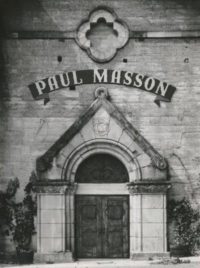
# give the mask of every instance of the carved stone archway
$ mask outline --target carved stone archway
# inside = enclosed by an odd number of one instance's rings
[[[78,167],[81,162],[88,157],[93,154],[100,153],[107,153],[112,155],[119,159],[125,166],[129,173],[129,175],[130,181],[139,180],[141,180],[141,168],[137,159],[126,146],[118,142],[118,143],[112,140],[106,139],[99,139],[97,140],[93,140],[83,143],[73,151],[65,161],[63,165],[62,176],[62,180],[65,180],[71,182],[69,183],[73,183],[74,181],[75,174]]]
[[[126,167],[128,174],[129,182],[136,180],[138,181],[141,180],[141,169],[136,157],[134,157],[129,148],[124,145],[108,139],[96,139],[80,144],[66,159],[63,163],[62,176],[61,175],[62,180],[67,182],[70,185],[75,185],[76,190],[73,194],[92,194],[97,195],[101,194],[122,195],[130,195],[126,183],[121,183],[113,185],[107,184],[107,189],[112,188],[112,191],[105,192],[104,187],[105,189],[105,184],[96,184],[94,189],[92,191],[90,186],[90,191],[88,191],[88,185],[80,185],[75,182],[75,177],[77,170],[82,162],[90,156],[101,153],[109,154],[119,159],[122,164]],[[75,239],[73,235],[74,233],[74,210],[75,212],[74,203],[74,196],[70,193],[66,195],[66,213],[68,216],[68,225],[71,225],[66,231],[66,240],[67,250],[74,252],[75,250],[75,244],[74,246]]]
[[[36,257],[37,261],[72,261],[75,252],[74,243],[74,196],[77,194],[88,193],[86,188],[76,183],[74,179],[78,167],[84,160],[93,154],[103,153],[112,155],[120,160],[127,169],[129,177],[129,183],[107,188],[109,192],[105,193],[105,186],[104,189],[99,185],[89,193],[96,194],[114,194],[129,195],[130,201],[130,235],[129,239],[130,245],[130,254],[131,258],[167,254],[166,221],[166,194],[170,184],[167,180],[167,164],[165,160],[152,146],[127,120],[109,100],[107,94],[102,93],[102,88],[100,94],[97,94],[96,99],[90,106],[84,114],[78,118],[75,122],[47,151],[44,155],[37,159],[36,166],[37,172],[39,179],[35,186],[38,193],[38,245]]]

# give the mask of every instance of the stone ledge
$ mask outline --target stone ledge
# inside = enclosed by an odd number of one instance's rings
[[[167,257],[168,258],[170,257],[170,253],[168,252],[140,252],[134,253],[134,252],[130,254],[131,256],[129,257],[133,260],[149,260],[155,258],[161,258],[165,257],[165,258]]]
[[[134,181],[130,183],[127,184],[127,186],[128,190],[131,195],[136,194],[154,193],[166,193],[169,188],[171,187],[171,183],[168,181],[150,180],[140,180],[142,181],[137,180],[139,181]]]
[[[74,260],[72,256],[72,252],[71,251],[67,251],[65,252],[47,253],[35,253],[34,256],[34,263],[61,263],[74,262]]]
[[[56,193],[60,194],[71,193],[75,193],[77,186],[77,184],[76,183],[70,184],[66,181],[54,181],[48,180],[46,181],[39,181],[34,184],[34,191],[37,193],[50,193],[48,194]]]

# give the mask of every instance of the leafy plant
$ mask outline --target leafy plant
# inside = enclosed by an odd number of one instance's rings
[[[1,191],[0,192],[0,216],[1,214],[0,223],[0,230],[2,235],[8,235],[10,234],[10,230],[12,230],[13,225],[12,220],[13,222],[13,214],[15,206],[15,195],[19,186],[19,182],[18,178],[16,178],[14,179],[9,181],[7,188],[5,192]]]
[[[34,181],[36,178],[36,176],[34,172],[32,172],[29,181],[24,190],[25,192],[25,196],[22,202],[17,204],[16,205],[14,211],[13,232],[13,239],[16,245],[17,251],[27,251],[31,248],[30,247],[31,240],[35,230],[34,225],[34,215],[36,215],[36,204],[35,195],[33,192],[33,185]]]
[[[29,246],[31,241],[31,237],[33,233],[34,227],[33,220],[33,216],[31,212],[27,209],[25,205],[20,203],[20,204],[17,205],[15,209],[15,213],[14,218],[15,216],[15,221],[13,231],[13,239],[16,245],[17,252],[18,251],[24,251],[29,250]]]
[[[192,208],[191,204],[190,203],[185,197],[183,200],[179,201],[171,200],[168,205],[168,212],[169,222],[173,223],[174,225],[174,245],[177,247],[186,247],[189,253],[193,255],[197,254],[196,253],[200,248],[200,216],[198,211]]]
[[[3,234],[7,235],[11,234],[13,235],[13,239],[15,243],[17,251],[24,251],[29,250],[31,239],[33,234],[35,230],[34,225],[34,215],[36,215],[36,196],[33,191],[33,184],[36,179],[36,175],[33,171],[30,177],[29,181],[24,190],[25,194],[24,198],[22,202],[16,203],[14,198],[18,188],[19,188],[19,181],[16,177],[14,180],[9,181],[8,186],[5,192],[0,192],[0,214],[2,219],[3,219],[0,223],[0,229]]]

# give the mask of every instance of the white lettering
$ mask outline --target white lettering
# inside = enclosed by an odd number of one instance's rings
[[[145,81],[144,85],[146,90],[149,91],[150,91],[154,88],[155,84],[155,80],[151,77],[148,77]]]
[[[141,74],[137,74],[135,77],[135,80],[137,81],[134,81],[133,86],[140,87],[142,86],[143,81],[141,80],[145,77]]]
[[[99,72],[99,70],[95,69],[94,72],[94,83],[101,83],[102,82],[107,83],[107,69],[104,69],[101,75]],[[98,82],[97,80],[98,78]]]
[[[165,82],[166,85],[163,84],[165,83],[161,82],[160,82],[156,90],[157,95],[159,92],[160,92],[163,97],[164,97],[167,91],[169,85],[166,83]]]
[[[50,77],[48,79],[48,83],[50,88],[50,92],[51,91],[58,89],[59,87],[55,76]]]
[[[78,85],[76,84],[82,84],[83,82],[83,81],[81,78],[80,81],[78,81],[77,76],[77,75],[76,71],[74,71],[72,72],[74,83],[74,84]]]
[[[62,86],[65,87],[69,86],[70,82],[69,78],[68,73],[62,73],[64,74],[59,74],[61,83]]]
[[[117,70],[113,71],[111,81],[111,83],[115,83],[120,84],[121,72],[122,71],[115,71]]]
[[[125,85],[130,85],[132,81],[132,76],[131,78],[132,74],[131,72],[125,72],[124,78],[126,79],[123,81],[124,86]]]
[[[38,91],[38,94],[41,95],[43,94],[43,91],[41,90],[44,90],[46,86],[46,83],[43,81],[38,81],[36,82],[35,83],[36,87]]]

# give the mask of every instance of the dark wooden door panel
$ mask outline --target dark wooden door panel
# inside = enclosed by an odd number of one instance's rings
[[[128,196],[76,196],[76,220],[76,253],[78,258],[119,258],[128,257],[129,253],[128,232],[128,214],[129,210],[128,205]]]
[[[128,197],[126,196],[107,196],[103,201],[104,212],[103,216],[103,220],[105,227],[105,239],[104,256],[107,257],[119,258],[128,257],[128,234],[129,236],[128,229]]]
[[[93,196],[77,196],[76,199],[76,253],[79,258],[86,257],[100,257],[101,251],[101,238],[100,236],[101,222],[100,218],[101,214],[99,213],[100,209],[100,201],[97,197]]]

